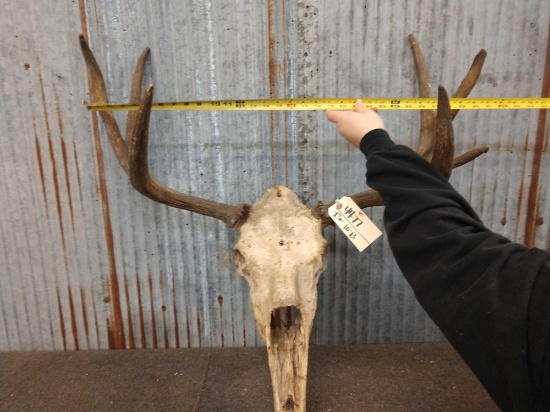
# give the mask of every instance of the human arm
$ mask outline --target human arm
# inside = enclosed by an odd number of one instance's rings
[[[470,206],[452,187],[435,168],[409,148],[394,144],[383,130],[373,130],[361,140],[361,148],[367,159],[367,184],[382,194],[385,204],[384,222],[389,242],[399,267],[415,292],[417,299],[503,410],[533,410],[538,403],[539,410],[547,410],[549,399],[544,400],[544,391],[550,390],[550,336],[550,255],[543,250],[526,248],[492,232],[484,226]]]
[[[382,119],[377,113],[377,108],[369,109],[365,108],[361,99],[355,101],[354,110],[346,111],[327,110],[326,115],[328,120],[337,124],[339,133],[349,142],[359,149],[362,138],[370,131],[376,129],[386,129]]]
[[[367,184],[380,192],[386,205],[384,220],[387,236],[397,262],[420,303],[477,376],[500,407],[504,410],[550,410],[550,255],[542,250],[526,248],[492,232],[484,226],[470,206],[435,168],[409,148],[395,144],[381,127],[372,127],[374,122],[366,122],[357,108],[354,112],[343,112],[336,116],[327,112],[327,118],[339,124],[339,131],[367,157]]]

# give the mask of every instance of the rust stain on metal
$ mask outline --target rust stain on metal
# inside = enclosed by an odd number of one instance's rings
[[[223,347],[225,346],[225,342],[223,328],[223,296],[219,295],[217,299],[217,300],[219,307],[220,324],[221,336],[221,346]]]
[[[277,27],[281,27],[283,31],[282,35],[283,51],[285,47],[286,39],[284,29],[284,24],[276,24],[275,19],[274,0],[269,0],[267,4],[268,8],[267,12],[268,16],[268,60],[269,82],[270,98],[284,97],[279,95],[277,91],[280,85],[286,89],[286,66],[284,56],[280,64],[277,60],[277,36],[275,31]],[[279,114],[274,111],[270,111],[270,118],[271,148],[272,169],[275,173],[278,167],[276,156],[277,151],[275,143],[275,136],[278,132],[276,129],[276,121]],[[284,149],[285,163],[288,163],[288,147],[286,114],[283,113],[284,123]],[[285,185],[288,185],[288,164],[285,164]],[[281,4],[283,17],[284,15],[284,2]],[[282,80],[278,81],[281,76]]]
[[[78,335],[78,331],[75,312],[74,303],[71,290],[68,286],[69,305],[71,322],[71,326],[73,338],[74,340],[75,350],[79,350]]]
[[[167,329],[166,314],[166,307],[164,304],[162,307],[163,324],[164,338],[164,344],[165,348],[170,348],[168,335]]]
[[[81,29],[83,35],[86,41],[88,42],[88,28],[86,11],[85,4],[85,0],[79,0],[78,4],[80,17]]]
[[[137,278],[136,282],[139,308],[139,316],[140,332],[141,348],[144,349],[146,348],[146,342],[145,331],[144,320],[143,307],[142,300],[141,285],[139,278],[136,273]]]
[[[276,97],[277,69],[277,62],[275,56],[276,39],[274,33],[274,21],[273,1],[271,0],[268,3],[268,55],[269,77],[270,98]],[[276,125],[276,113],[272,111],[270,115],[271,149],[272,167],[273,172],[277,169],[276,157],[275,156],[276,150],[274,142],[274,138]]]
[[[64,128],[62,119],[59,101],[59,98],[54,87],[54,92],[56,103],[56,112],[59,130],[61,137],[63,137],[64,132]]]
[[[79,0],[78,4],[79,6],[79,10],[81,26],[81,30],[86,40],[89,44],[88,33],[88,24],[85,4],[85,0]],[[99,32],[99,21],[100,21],[98,12],[97,7],[96,1],[94,0],[93,3],[95,17],[96,27],[96,31]]]
[[[519,229],[521,213],[524,190],[525,173],[527,156],[525,154],[523,162],[520,183],[520,187],[518,193],[518,198],[516,214],[516,223],[515,238],[517,238],[519,233]],[[529,143],[529,130],[525,137],[525,143],[523,152],[527,154]]]
[[[153,343],[153,348],[158,348],[158,343],[157,339],[158,339],[156,327],[156,320],[154,308],[154,301],[153,290],[151,273],[149,271],[148,273],[148,278],[150,297],[151,305],[150,310],[151,308],[152,333]]]
[[[186,314],[185,312],[186,318],[186,328],[188,347],[189,349],[191,346],[190,327],[190,325],[188,312],[188,308],[186,306]]]
[[[59,291],[58,289],[57,291],[57,295],[58,309],[60,322],[61,334],[62,334],[63,348],[65,350],[67,350],[66,335],[64,322],[64,318]]]
[[[46,208],[46,212],[48,212],[48,205],[46,196],[45,183],[44,171],[41,152],[40,145],[37,134],[35,122],[33,117],[33,124],[35,141],[36,151],[37,162],[39,169],[42,191],[44,202]]]
[[[507,195],[506,194],[504,202],[504,206],[503,215],[500,221],[501,225],[504,226],[506,225],[507,221],[507,217],[508,209],[507,211],[508,205],[508,200],[509,196]]]
[[[93,133],[96,152],[96,162],[98,174],[99,197],[101,202],[104,226],[105,238],[107,249],[109,269],[109,277],[108,284],[110,291],[110,297],[111,315],[107,322],[109,346],[112,349],[121,349],[125,348],[125,335],[123,325],[122,309],[120,303],[120,292],[115,260],[114,243],[105,175],[103,156],[99,132],[98,120],[95,114],[91,113]],[[87,34],[88,30],[85,9],[85,5],[83,0],[79,0],[79,10],[81,18],[82,32],[88,42]]]
[[[116,267],[114,245],[114,241],[106,183],[105,178],[103,156],[99,135],[99,130],[96,116],[92,115],[93,122],[94,136],[96,144],[96,157],[97,161],[100,197],[103,215],[103,220],[109,267],[109,277],[108,284],[110,291],[110,296],[111,316],[108,325],[109,344],[111,349],[125,349],[125,335],[123,325],[121,304],[120,303],[120,291]]]
[[[174,276],[173,271],[171,275],[172,294],[173,302],[174,324],[175,342],[176,348],[180,348],[179,332],[178,311],[177,313],[176,297],[174,285]]]
[[[173,302],[174,322],[174,326],[175,330],[174,329],[175,337],[175,342],[176,348],[180,348],[181,347],[180,343],[179,334],[179,324],[177,314],[177,308],[175,300]]]
[[[268,3],[268,47],[269,59],[268,63],[269,67],[270,97],[274,98],[276,95],[277,67],[277,63],[274,53],[275,55],[276,40],[274,32],[274,19],[273,0],[269,0]]]
[[[74,216],[71,190],[68,166],[67,151],[65,141],[62,137],[61,139],[61,144],[62,152],[64,167],[67,192],[69,204],[69,208],[71,219],[72,226],[74,227]]]
[[[74,227],[74,216],[71,191],[69,171],[67,151],[64,136],[64,128],[58,96],[54,91],[55,95],[56,105],[56,111],[59,130],[60,134],[60,138],[62,154],[65,176],[66,187],[72,226]]]
[[[285,169],[285,184],[287,187],[289,183],[288,180],[288,158],[289,160],[288,151],[288,142],[287,113],[283,112],[284,124],[284,147]],[[286,97],[286,57],[284,57],[280,69],[283,77],[284,97]],[[286,31],[284,30],[285,26],[284,24],[279,25],[283,28],[283,40],[284,50],[286,50]],[[282,2],[283,16],[286,16],[285,9],[285,2]],[[283,18],[283,23],[286,20]]]
[[[196,312],[197,329],[199,342],[199,347],[202,347],[201,327],[201,323],[200,314],[198,308],[197,307]]]
[[[130,306],[130,302],[128,286],[127,275],[126,270],[123,271],[124,278],[125,294],[127,310],[128,337],[128,343],[129,349],[136,349],[135,342],[135,338],[133,329],[133,325]]]
[[[545,135],[545,140],[543,150],[543,152],[545,152],[549,149],[548,148],[550,137],[550,131],[547,127]]]
[[[73,142],[73,154],[75,162],[75,166],[77,182],[79,191],[80,202],[82,203],[83,201],[82,197],[81,182],[79,170],[78,156],[77,155],[76,144],[74,140]]]
[[[93,3],[94,7],[94,11],[96,27],[96,31],[98,32],[100,31],[99,26],[100,17],[97,9],[97,5],[96,0],[94,0]]]
[[[98,313],[95,300],[94,300],[92,296],[91,300],[92,304],[93,316],[94,320],[96,337],[97,341],[97,347],[101,347],[99,327],[99,321],[100,317],[96,314]]]
[[[58,218],[64,251],[65,251],[65,246],[64,229],[63,224],[62,213],[62,209],[60,197],[57,169],[55,159],[52,140],[51,135],[51,131],[48,117],[47,104],[45,96],[45,92],[41,72],[39,69],[39,79],[43,109],[44,119],[45,121],[48,144],[50,159],[52,167],[52,176],[53,180],[56,203],[57,208]],[[65,260],[67,259],[65,252]]]
[[[65,242],[63,221],[62,214],[62,209],[60,197],[58,177],[55,159],[51,137],[48,131],[48,143],[51,165],[52,163],[52,176],[54,185],[54,189],[56,202],[58,216],[58,220],[61,234],[63,247],[65,248]]]
[[[86,299],[85,292],[83,288],[80,288],[81,302],[81,307],[83,315],[84,328],[87,340],[88,344],[89,342],[89,328],[87,316],[86,305]]]
[[[531,172],[531,178],[529,188],[527,207],[527,213],[524,242],[527,247],[533,247],[535,242],[538,210],[538,200],[540,172],[543,154],[543,150],[545,143],[545,139],[548,109],[540,109],[539,113],[535,141],[533,160]],[[549,25],[546,55],[541,94],[541,97],[546,98],[550,97],[550,27]]]

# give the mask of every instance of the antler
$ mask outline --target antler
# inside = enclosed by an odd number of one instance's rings
[[[421,110],[421,128],[417,152],[439,170],[447,180],[450,176],[453,168],[461,166],[473,160],[489,150],[487,146],[476,148],[454,159],[454,137],[452,122],[458,113],[458,109],[451,110],[448,96],[446,90],[439,85],[437,110]],[[431,89],[428,72],[419,46],[414,36],[410,34],[409,41],[413,54],[419,85],[419,97],[431,98]],[[477,82],[487,53],[482,49],[475,58],[467,74],[453,97],[460,98],[467,97]],[[362,208],[385,205],[382,196],[376,191],[372,189],[350,196]],[[312,210],[322,221],[325,227],[334,223],[328,214],[328,208],[335,202],[320,202]]]
[[[138,60],[132,81],[130,103],[140,104],[139,110],[128,114],[125,140],[122,139],[120,131],[112,111],[99,111],[100,115],[104,122],[108,136],[114,152],[121,166],[128,175],[133,186],[141,193],[154,201],[178,208],[187,210],[222,220],[229,227],[237,227],[246,220],[250,206],[246,204],[232,205],[218,203],[175,191],[156,180],[149,172],[147,153],[148,143],[148,133],[153,95],[153,85],[149,86],[141,99],[141,87],[145,63],[150,50],[146,48]],[[98,64],[84,37],[80,35],[80,44],[86,64],[88,74],[91,104],[108,103],[104,79]]]

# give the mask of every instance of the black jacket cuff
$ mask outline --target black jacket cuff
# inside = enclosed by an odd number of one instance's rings
[[[367,133],[362,139],[360,143],[360,149],[367,158],[367,159],[373,154],[378,151],[392,148],[396,145],[391,139],[387,131],[383,129],[374,129]]]

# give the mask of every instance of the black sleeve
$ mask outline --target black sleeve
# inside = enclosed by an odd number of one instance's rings
[[[434,167],[408,147],[395,144],[384,130],[378,129],[368,133],[361,141],[361,149],[367,158],[367,184],[380,192],[385,202],[384,223],[389,242],[398,264],[420,303],[476,375],[502,410],[550,411],[550,256],[548,252],[514,243],[486,228],[469,205]]]

